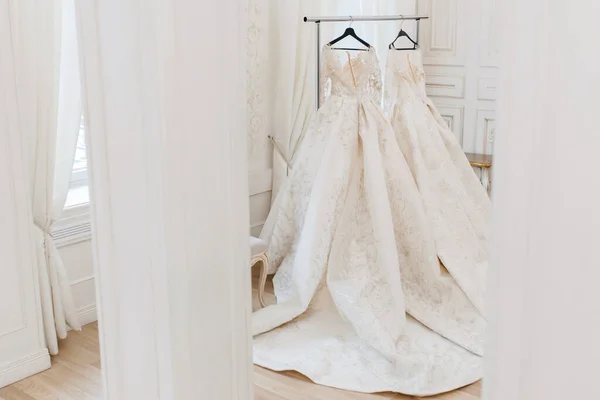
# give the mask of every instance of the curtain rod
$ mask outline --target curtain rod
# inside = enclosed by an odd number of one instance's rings
[[[390,15],[388,16],[330,16],[304,17],[304,22],[313,22],[317,23],[326,22],[349,22],[372,21],[385,21],[408,20],[414,20],[427,19],[430,17],[423,15]]]

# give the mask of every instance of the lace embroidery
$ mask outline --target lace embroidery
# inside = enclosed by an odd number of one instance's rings
[[[354,56],[347,54],[348,59],[342,63],[336,50],[332,49],[329,45],[324,45],[322,52],[322,59],[320,77],[320,104],[323,105],[326,100],[331,96],[353,96],[357,93],[366,95],[378,104],[381,102],[382,94],[381,72],[378,63],[375,49],[371,47],[365,51],[360,52]]]

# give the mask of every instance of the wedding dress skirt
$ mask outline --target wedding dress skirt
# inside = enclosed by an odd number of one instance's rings
[[[488,260],[488,223],[490,216],[491,202],[469,163],[455,134],[450,130],[433,103],[426,95],[425,77],[420,50],[410,51],[400,51],[390,50],[387,60],[385,80],[385,105],[399,145],[419,189],[436,244],[437,255],[479,311],[484,312],[484,293]]]
[[[275,370],[296,370],[318,383],[344,389],[366,392],[392,391],[423,396],[452,390],[480,379],[482,372],[482,344],[485,321],[480,311],[449,270],[442,267],[438,258],[434,234],[417,185],[390,125],[379,106],[381,98],[381,77],[375,52],[372,48],[340,63],[337,52],[326,46],[323,51],[322,87],[331,93],[313,120],[301,144],[287,180],[275,200],[261,236],[269,242],[269,252],[278,303],[253,313],[254,363]]]

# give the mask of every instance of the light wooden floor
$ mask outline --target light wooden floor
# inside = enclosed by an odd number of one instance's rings
[[[402,395],[393,393],[367,394],[344,391],[314,384],[309,380],[300,374],[292,372],[277,373],[260,367],[254,366],[255,400],[397,400],[418,399],[415,397]],[[481,391],[480,382],[479,382],[460,390],[445,394],[426,398],[428,400],[479,400]]]
[[[102,399],[102,390],[97,323],[85,325],[82,332],[70,332],[68,338],[59,344],[60,354],[52,358],[52,368],[39,374],[16,383],[0,390],[0,400],[47,400],[51,399],[66,400],[83,400]],[[254,366],[255,400],[356,400],[413,399],[413,397],[390,393],[386,394],[365,394],[349,392],[316,385],[300,374],[292,372],[279,373]],[[427,398],[431,400],[476,400],[480,398],[480,382],[448,394]]]

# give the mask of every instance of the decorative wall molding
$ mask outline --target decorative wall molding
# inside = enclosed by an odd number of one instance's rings
[[[462,146],[464,134],[464,106],[444,105],[437,105],[438,110],[452,131],[456,136],[459,142]]]
[[[433,97],[462,98],[464,98],[465,92],[465,77],[463,76],[447,75],[432,73],[426,75],[426,91],[428,96]]]
[[[26,310],[23,310],[23,303],[21,302],[18,304],[12,304],[15,309],[20,309],[21,313],[22,312],[20,320],[10,321],[7,322],[6,320],[2,323],[3,328],[0,332],[0,338],[13,334],[14,334],[27,328],[27,322],[25,319],[25,315]]]
[[[443,1],[429,0],[430,17],[435,21],[431,24],[431,28],[428,43],[430,52],[443,52],[445,56],[449,54],[456,55],[456,34],[457,30],[456,21],[456,0],[445,0]]]
[[[481,23],[479,39],[480,37],[480,58],[479,62],[481,67],[497,67],[498,65],[499,52],[498,35],[499,31],[497,25],[498,16],[496,11],[496,0],[481,0]]]
[[[485,154],[493,154],[493,144],[495,139],[496,123],[495,110],[483,109],[477,109],[477,121],[476,128],[477,142],[479,145],[478,152]]]
[[[430,18],[421,21],[420,26],[419,39],[423,53],[423,63],[427,65],[464,65],[465,61],[465,44],[463,40],[464,34],[464,28],[461,23],[464,16],[459,12],[460,0],[418,0],[417,5],[417,14],[422,14],[429,15]]]
[[[496,100],[497,94],[497,79],[490,77],[480,77],[478,81],[478,100]]]

